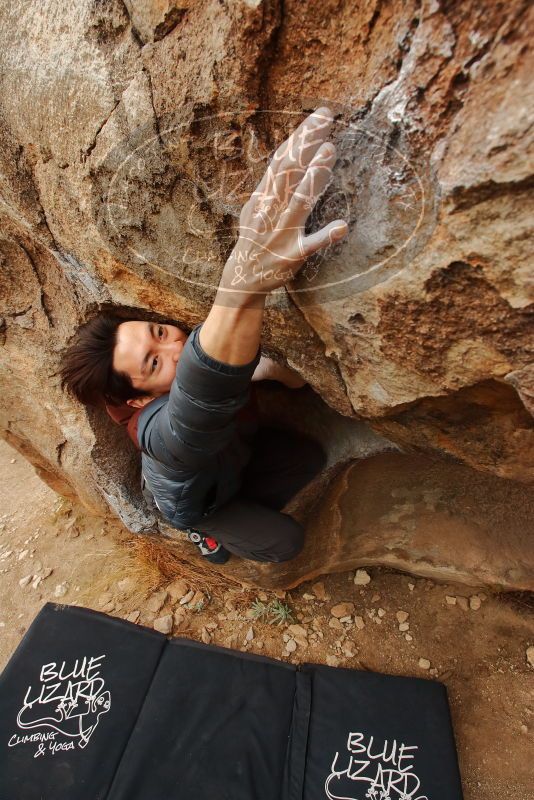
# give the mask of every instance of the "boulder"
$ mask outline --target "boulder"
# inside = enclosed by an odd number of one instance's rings
[[[111,309],[191,328],[207,316],[225,259],[236,241],[240,209],[260,179],[276,146],[308,112],[327,102],[337,116],[332,135],[339,154],[332,181],[311,215],[308,232],[340,215],[349,222],[348,238],[311,258],[292,285],[270,295],[261,343],[266,354],[298,371],[310,384],[304,390],[265,390],[262,407],[267,418],[317,436],[328,451],[329,461],[322,479],[296,499],[296,511],[307,523],[307,545],[296,561],[278,566],[229,563],[227,568],[244,579],[281,589],[329,571],[382,563],[418,574],[509,588],[534,588],[530,485],[534,482],[533,372],[531,348],[532,304],[528,278],[532,221],[528,199],[532,184],[532,117],[526,104],[533,69],[528,37],[534,11],[520,0],[496,4],[387,1],[356,10],[335,0],[317,5],[177,0],[81,0],[73,7],[51,0],[32,6],[16,0],[0,8],[2,94],[0,141],[2,297],[0,301],[0,434],[29,461],[52,488],[101,516],[115,515],[131,532],[170,534],[144,503],[139,487],[139,455],[123,430],[100,411],[82,408],[59,390],[59,356],[79,325],[98,310]]]
[[[285,508],[306,526],[306,541],[303,551],[293,560],[279,564],[265,564],[233,558],[220,570],[247,583],[264,587],[290,589],[323,573],[344,571],[361,566],[383,566],[433,579],[510,590],[531,590],[534,584],[534,552],[531,523],[534,512],[534,491],[523,484],[477,471],[457,462],[419,454],[383,453],[345,465],[337,474],[328,471],[302,490]],[[176,540],[176,531],[166,528],[169,543]],[[182,548],[188,545],[173,542],[170,546]]]

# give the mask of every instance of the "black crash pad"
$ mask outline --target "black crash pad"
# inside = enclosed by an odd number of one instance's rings
[[[437,682],[308,664],[296,666],[271,659],[177,638],[170,640],[154,631],[86,609],[48,603],[38,614],[0,678],[0,799],[9,800],[462,800],[461,786],[445,686]]]

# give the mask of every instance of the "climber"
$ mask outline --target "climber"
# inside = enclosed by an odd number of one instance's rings
[[[214,303],[206,319],[187,333],[180,326],[100,313],[84,324],[62,357],[61,382],[82,404],[103,404],[115,421],[123,424],[142,453],[141,469],[143,497],[175,528],[185,530],[207,560],[223,564],[231,554],[258,561],[283,561],[295,557],[303,546],[303,526],[282,510],[291,498],[323,468],[327,457],[318,443],[300,434],[259,424],[251,381],[275,379],[294,389],[305,385],[301,376],[261,355],[260,341],[266,295],[293,278],[311,254],[347,235],[347,223],[340,219],[305,237],[304,224],[330,179],[336,148],[326,141],[333,122],[331,111],[323,106],[310,115],[276,151],[263,178],[241,211],[238,241],[224,267]]]

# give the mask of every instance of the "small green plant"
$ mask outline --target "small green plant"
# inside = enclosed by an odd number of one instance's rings
[[[256,598],[252,604],[251,608],[252,614],[252,618],[258,620],[265,620],[267,616],[269,611],[269,607],[263,602],[257,598]]]
[[[251,609],[251,617],[256,620],[265,622],[269,624],[275,624],[280,625],[285,623],[292,624],[295,622],[292,612],[288,605],[283,603],[278,599],[273,600],[267,604],[262,601],[257,597],[252,604]]]
[[[287,604],[283,603],[278,599],[274,599],[269,605],[269,612],[272,617],[271,624],[281,625],[285,623],[288,624],[292,624],[295,622],[291,610]]]
[[[199,600],[193,607],[192,610],[197,613],[201,612],[203,609],[205,604],[203,600]]]

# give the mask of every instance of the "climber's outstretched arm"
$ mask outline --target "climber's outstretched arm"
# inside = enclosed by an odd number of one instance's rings
[[[259,349],[266,296],[273,290],[281,287],[294,278],[309,256],[346,235],[349,225],[342,219],[335,220],[313,234],[304,235],[305,224],[314,206],[330,180],[336,157],[335,145],[327,141],[334,120],[330,109],[322,107],[305,119],[287,140],[282,143],[275,153],[264,176],[241,211],[238,240],[224,268],[213,306],[200,330],[199,341],[204,351],[215,359],[231,365],[249,364]]]

